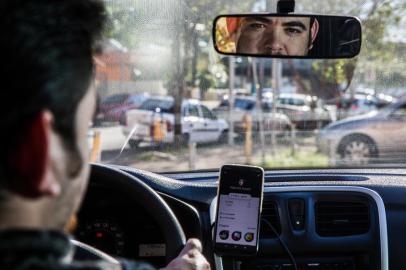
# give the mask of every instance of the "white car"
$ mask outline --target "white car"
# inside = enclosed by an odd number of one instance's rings
[[[173,143],[175,138],[174,133],[175,116],[174,115],[174,100],[170,97],[150,97],[137,109],[126,112],[126,122],[123,128],[123,132],[126,137],[131,136],[129,142],[131,147],[138,147],[141,142],[150,142]],[[218,119],[216,115],[198,100],[187,99],[182,102],[182,117],[181,119],[182,137],[184,143],[191,142],[201,143],[218,142],[222,142],[227,139],[228,125],[226,121],[222,119]],[[156,124],[160,125],[160,140],[156,141],[156,135],[154,135],[154,129]]]

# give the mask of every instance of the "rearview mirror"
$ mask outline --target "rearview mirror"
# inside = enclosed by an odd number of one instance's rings
[[[284,58],[308,58],[325,59],[352,58],[359,54],[361,46],[361,24],[358,18],[353,17],[292,14],[239,14],[235,15],[223,15],[219,16],[214,20],[213,29],[213,33],[214,45],[217,52],[228,55],[244,56]]]

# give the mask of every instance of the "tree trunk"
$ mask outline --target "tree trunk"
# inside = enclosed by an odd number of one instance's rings
[[[298,72],[291,59],[289,59],[288,62],[288,64],[293,76],[293,79],[296,83],[299,89],[299,92],[301,92],[305,94],[311,94],[310,90],[307,88],[302,79],[302,77],[300,73]]]

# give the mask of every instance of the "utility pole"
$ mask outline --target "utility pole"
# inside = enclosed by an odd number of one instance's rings
[[[255,88],[256,96],[256,107],[257,115],[255,121],[258,125],[258,129],[259,130],[255,129],[256,132],[259,132],[260,143],[261,159],[262,164],[266,163],[265,162],[265,139],[264,130],[263,123],[264,125],[262,108],[261,103],[262,105],[262,86],[258,87],[259,83],[258,78],[257,65],[256,58],[251,58],[252,65],[253,79],[253,83]]]
[[[236,60],[234,56],[229,56],[229,88],[228,99],[229,103],[228,114],[228,122],[229,126],[228,139],[228,143],[230,146],[234,145],[234,126],[233,111],[234,107],[235,81],[235,62]],[[229,12],[233,14],[235,10],[235,6],[231,6]]]
[[[281,59],[272,59],[272,75],[271,73],[272,81],[272,93],[273,91],[272,100],[272,113],[271,122],[274,123],[276,122],[276,118],[277,108],[276,109],[277,101],[278,96],[279,98],[281,80],[282,74],[282,64]],[[277,10],[277,1],[271,0],[265,0],[266,2],[266,11],[272,12],[270,11],[272,10]],[[276,135],[274,130],[272,130],[271,135],[271,150],[273,155],[275,155],[276,151]]]
[[[276,111],[277,101],[277,97],[279,96],[280,90],[280,86],[282,74],[282,63],[280,59],[273,59],[272,62],[272,88],[273,92],[272,101],[272,123],[276,123],[276,117],[277,109]],[[274,131],[271,134],[271,145],[272,153],[275,154],[276,140],[276,135]]]
[[[232,55],[229,58],[229,89],[228,100],[229,104],[228,111],[228,122],[229,126],[228,139],[228,143],[230,146],[234,144],[234,125],[233,118],[234,98],[235,77],[235,59]]]
[[[184,22],[178,18],[182,18],[183,8],[180,1],[178,7],[180,13],[178,17],[175,22],[175,26],[174,35],[172,46],[173,58],[172,57],[173,64],[175,68],[172,74],[171,82],[171,86],[169,90],[174,99],[174,115],[175,113],[174,127],[175,143],[181,143],[182,139],[181,113],[182,107],[182,102],[184,95],[184,68],[182,58],[181,32],[184,28]]]

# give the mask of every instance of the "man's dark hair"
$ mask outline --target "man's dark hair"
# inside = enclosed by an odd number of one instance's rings
[[[0,139],[0,179],[12,178],[17,176],[10,164],[10,157],[15,149],[25,138],[25,131],[32,120],[44,109],[50,110],[54,116],[54,128],[63,139],[66,147],[70,152],[77,155],[75,121],[77,106],[88,90],[93,74],[93,54],[98,40],[102,33],[106,18],[104,6],[100,1],[91,0],[2,0],[0,4],[0,74],[1,78],[0,83],[0,122],[1,126]]]

